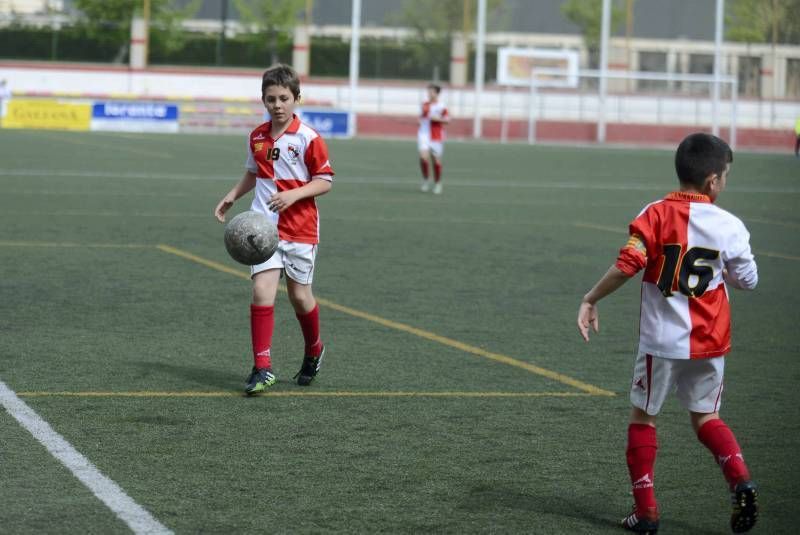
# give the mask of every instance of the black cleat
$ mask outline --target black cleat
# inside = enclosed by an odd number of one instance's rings
[[[246,395],[254,395],[265,391],[276,383],[277,379],[270,369],[265,368],[257,369],[254,367],[247,380],[245,391]]]
[[[297,381],[297,384],[301,386],[307,386],[311,384],[320,369],[325,352],[325,348],[324,345],[319,356],[304,356],[303,363],[301,369],[294,377]]]
[[[755,525],[758,515],[758,505],[757,501],[758,493],[756,484],[751,481],[745,481],[736,485],[732,495],[732,512],[730,525],[733,533],[743,533],[748,531]]]
[[[626,530],[641,534],[653,535],[657,534],[659,525],[658,515],[654,512],[650,515],[638,515],[635,505],[631,514],[622,519],[621,526]]]

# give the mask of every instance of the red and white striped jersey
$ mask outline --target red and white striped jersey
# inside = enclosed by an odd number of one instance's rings
[[[301,187],[310,182],[312,177],[319,176],[331,181],[334,174],[329,159],[327,146],[321,136],[295,115],[288,129],[276,139],[270,138],[271,122],[264,123],[251,132],[249,138],[246,168],[257,176],[255,194],[251,207],[252,210],[266,214],[277,226],[280,239],[291,242],[315,244],[319,242],[319,216],[314,197],[301,199],[279,214],[269,210],[269,199],[275,193]]]
[[[680,359],[718,357],[730,351],[730,310],[726,284],[745,289],[754,289],[758,280],[757,268],[749,243],[749,233],[740,219],[713,204],[707,195],[685,192],[672,192],[662,200],[649,204],[629,226],[630,240],[620,251],[616,267],[631,277],[641,269],[645,270],[642,280],[639,351],[654,356]]]
[[[448,111],[442,102],[425,102],[422,106],[420,118],[420,124],[418,132],[418,136],[422,136],[426,137],[432,141],[444,141],[444,123],[440,120],[448,117]]]

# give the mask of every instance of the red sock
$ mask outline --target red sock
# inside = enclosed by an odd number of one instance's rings
[[[439,182],[441,178],[442,166],[441,162],[435,161],[434,164],[434,176],[435,182]]]
[[[320,356],[323,345],[320,336],[319,307],[317,303],[315,306],[311,311],[304,315],[296,314],[298,320],[300,324],[305,343],[305,355],[312,356]]]
[[[251,304],[251,333],[255,368],[271,368],[271,357],[270,353],[274,324],[274,306],[260,306]]]
[[[427,160],[422,158],[420,158],[420,165],[423,178],[423,179],[427,180],[429,176],[429,164]]]
[[[628,443],[626,453],[627,460],[637,514],[641,516],[657,517],[657,504],[654,489],[654,467],[657,451],[657,440],[656,429],[652,426],[644,424],[630,424],[628,430]]]
[[[751,479],[742,455],[741,450],[733,433],[722,419],[714,419],[705,423],[698,431],[698,438],[712,453],[723,472],[725,478],[732,490],[737,483]]]

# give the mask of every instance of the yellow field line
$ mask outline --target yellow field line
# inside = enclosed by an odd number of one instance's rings
[[[575,222],[570,225],[580,228],[585,228],[589,229],[605,231],[613,233],[623,234],[627,234],[627,232],[624,228],[599,225],[588,223]]]
[[[101,243],[83,243],[61,242],[36,242],[20,241],[0,240],[0,246],[15,247],[72,248],[114,248],[133,249],[152,248],[152,245],[136,244],[123,244]]]
[[[513,366],[573,387],[593,395],[608,396],[614,396],[614,393],[578,380],[566,375],[556,372],[501,354],[487,351],[478,347],[474,346],[402,323],[386,319],[375,315],[338,304],[323,298],[316,298],[319,304],[343,313],[426,339],[475,355],[508,365]],[[207,267],[237,276],[241,278],[249,279],[251,275],[218,263],[170,246],[161,244],[156,247],[161,250],[198,263]]]
[[[796,256],[764,251],[755,251],[754,254],[760,256],[764,256],[784,259],[789,260],[800,261],[800,257]]]
[[[203,258],[182,250],[170,246],[168,245],[160,244],[155,247],[164,252],[178,256],[216,270],[248,280],[251,278],[250,274],[229,267],[214,261]]]
[[[433,397],[456,398],[530,398],[553,397],[587,397],[595,394],[584,392],[439,392],[381,391],[372,392],[366,391],[276,391],[261,394],[257,397],[330,397],[353,398],[367,397],[390,398]],[[29,391],[16,393],[22,397],[65,397],[108,398],[114,397],[131,398],[185,398],[196,397],[200,398],[219,397],[247,397],[242,392],[226,391],[210,391],[206,392],[198,391],[132,391],[120,392],[106,391],[60,392]]]

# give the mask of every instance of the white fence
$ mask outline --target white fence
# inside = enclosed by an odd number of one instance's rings
[[[58,94],[108,96],[131,98],[204,99],[257,102],[260,91],[260,71],[227,73],[218,70],[170,71],[165,69],[142,71],[116,69],[20,66],[12,63],[0,63],[0,79],[8,79],[11,90],[17,94]],[[711,101],[708,95],[684,95],[679,91],[650,94],[612,92],[606,97],[605,120],[612,122],[664,125],[710,125]],[[425,83],[413,87],[407,84],[374,83],[362,80],[357,95],[357,112],[415,116],[425,96]],[[600,108],[597,89],[581,90],[541,90],[534,100],[537,120],[597,121]],[[800,115],[800,101],[738,100],[736,114],[738,127],[792,129],[795,121]],[[479,103],[483,118],[503,118],[528,120],[531,98],[529,91],[487,86]],[[350,104],[350,91],[347,80],[304,82],[302,89],[303,96],[314,105],[347,108]],[[470,118],[474,116],[476,103],[474,90],[467,88],[445,88],[442,97],[454,117]],[[719,116],[721,126],[727,126],[731,116],[730,101],[725,99],[720,102]]]

